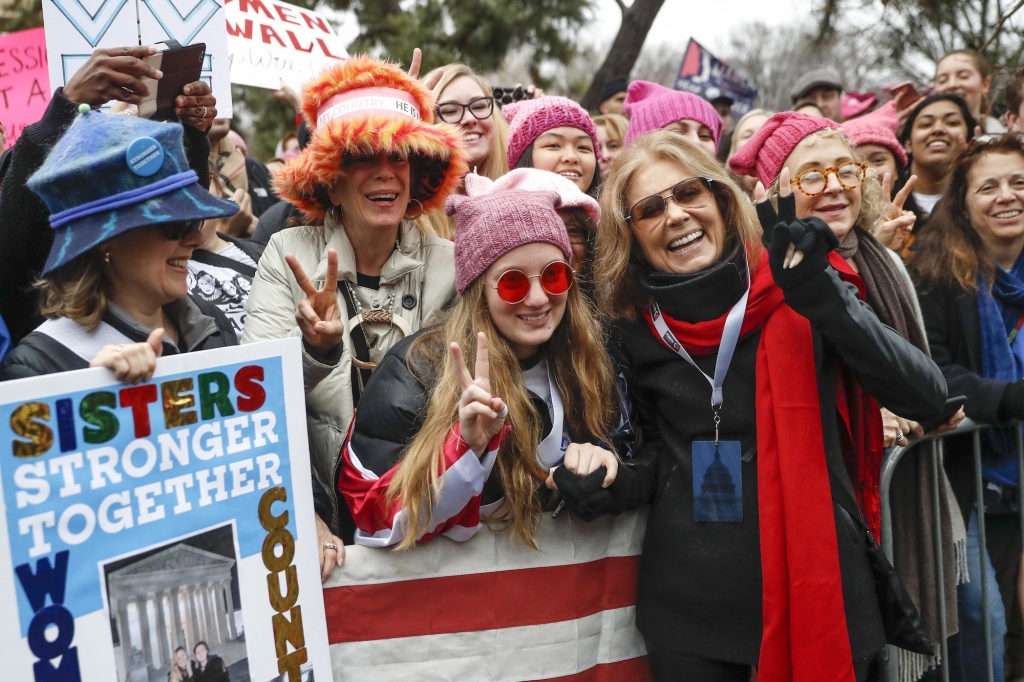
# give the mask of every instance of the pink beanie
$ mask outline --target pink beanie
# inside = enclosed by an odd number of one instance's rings
[[[559,195],[560,201],[558,208],[583,208],[595,225],[600,221],[600,207],[596,200],[583,192],[571,180],[552,172],[529,168],[513,170],[494,181],[474,173],[468,174],[465,179],[465,187],[467,196],[477,196],[490,192],[517,190],[537,192],[538,191],[552,191]]]
[[[884,146],[894,154],[901,167],[905,167],[909,159],[904,147],[900,143],[895,134],[898,124],[895,100],[891,100],[875,111],[863,116],[842,123],[842,129],[854,146],[874,144]]]
[[[509,137],[507,155],[509,167],[514,169],[527,148],[546,131],[563,126],[576,128],[588,134],[592,139],[597,160],[605,160],[601,153],[595,127],[587,111],[574,101],[565,97],[557,96],[543,96],[535,99],[525,100],[504,105],[501,111],[509,125]]]
[[[554,209],[561,207],[559,197],[555,192],[539,191],[507,190],[490,192],[476,196],[452,195],[447,199],[446,214],[455,216],[456,230],[454,253],[457,291],[461,294],[497,260],[506,253],[522,245],[540,242],[553,244],[561,250],[567,261],[571,259],[571,248],[564,222]]]
[[[766,188],[774,181],[782,169],[786,160],[801,141],[812,133],[825,129],[839,127],[836,123],[830,120],[793,111],[786,111],[773,115],[752,138],[740,148],[738,152],[729,159],[729,167],[738,174],[757,177]]]
[[[638,137],[647,132],[660,129],[676,121],[687,119],[696,121],[706,126],[711,131],[714,142],[717,148],[723,123],[721,118],[712,105],[703,99],[690,93],[670,89],[655,83],[637,80],[629,84],[627,97],[624,103],[626,114],[630,119],[623,145],[627,146]]]

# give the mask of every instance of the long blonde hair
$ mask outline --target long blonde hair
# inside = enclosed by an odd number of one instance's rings
[[[480,277],[467,289],[444,323],[423,333],[409,349],[407,364],[432,393],[422,427],[409,445],[387,491],[387,505],[401,499],[407,518],[407,533],[397,548],[409,549],[427,529],[443,463],[443,445],[458,418],[461,391],[448,345],[454,341],[460,344],[468,367],[474,367],[477,333],[482,330],[487,337],[492,395],[500,396],[508,408],[507,422],[513,427],[503,440],[494,466],[504,492],[504,517],[496,520],[511,528],[511,537],[536,548],[535,535],[542,511],[534,489],[549,474],[538,461],[537,450],[541,437],[539,415],[527,392],[518,362],[510,346],[494,326],[484,296],[484,276]],[[565,314],[547,345],[548,366],[564,404],[566,428],[574,441],[611,443],[610,430],[617,403],[617,385],[602,331],[578,285],[568,291]]]
[[[508,140],[508,125],[500,111],[499,106],[495,103],[490,119],[494,129],[494,138],[492,148],[485,162],[474,170],[478,174],[496,180],[509,172],[506,152]],[[459,63],[453,63],[442,67],[443,75],[432,91],[436,101],[439,102],[443,92],[456,78],[467,77],[474,81],[486,96],[491,96],[493,91],[490,85],[467,65]],[[439,209],[425,214],[418,221],[420,228],[427,232],[446,239],[453,239],[455,231],[454,219],[446,216],[444,210]]]
[[[723,254],[728,252],[737,241],[746,243],[748,256],[752,264],[759,262],[761,251],[761,228],[753,207],[743,192],[718,161],[697,145],[675,132],[659,130],[647,133],[631,143],[613,163],[601,196],[601,217],[595,249],[595,290],[601,298],[601,310],[613,317],[635,319],[637,311],[649,302],[649,297],[639,287],[640,272],[644,265],[642,253],[625,216],[629,209],[628,190],[638,173],[658,161],[670,161],[682,166],[695,176],[701,176],[712,180],[712,190],[726,229],[727,240]]]

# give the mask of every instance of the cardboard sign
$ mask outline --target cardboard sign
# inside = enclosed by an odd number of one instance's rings
[[[710,101],[720,96],[728,96],[734,100],[732,107],[733,114],[738,117],[753,109],[759,90],[756,86],[691,38],[686,49],[675,84],[675,89],[692,93]]]
[[[223,667],[233,680],[300,682],[331,679],[310,476],[298,338],[159,359],[154,379],[139,385],[116,384],[108,370],[91,369],[5,383],[0,402],[0,591],[0,647],[6,680],[146,681],[168,679],[171,665],[191,668],[198,641],[207,644],[207,670]]]
[[[0,36],[0,121],[7,132],[7,147],[13,146],[26,126],[36,122],[42,117],[51,97],[47,67],[44,28],[38,28]]]
[[[43,5],[49,63],[50,83],[53,89],[64,85],[89,58],[95,49],[140,45],[153,45],[173,39],[183,45],[206,43],[206,57],[201,78],[210,83],[217,101],[218,118],[231,118],[232,109],[227,41],[222,0],[94,0],[85,4],[85,0],[47,0]]]
[[[331,25],[322,14],[277,0],[226,0],[225,11],[227,19],[227,27],[231,82],[276,90],[280,88],[280,79],[297,86],[311,79],[327,66],[347,56],[344,46]]]

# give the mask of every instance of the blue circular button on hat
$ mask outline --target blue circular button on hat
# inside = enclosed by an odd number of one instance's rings
[[[130,171],[141,177],[148,177],[158,172],[162,166],[165,154],[161,144],[156,140],[150,137],[139,137],[129,144],[126,154],[126,161]]]

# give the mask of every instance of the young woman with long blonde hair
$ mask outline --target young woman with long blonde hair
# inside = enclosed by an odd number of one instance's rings
[[[619,460],[608,448],[617,399],[616,381],[601,330],[569,268],[572,252],[564,223],[554,209],[561,203],[555,192],[510,190],[451,197],[447,207],[458,223],[455,244],[457,288],[462,297],[442,324],[402,341],[389,352],[369,383],[344,452],[339,485],[357,526],[356,544],[407,548],[441,533],[455,540],[469,539],[487,519],[510,527],[512,536],[532,546],[548,487],[555,486],[548,471],[559,465],[580,476],[597,475],[607,487],[615,478]]]

